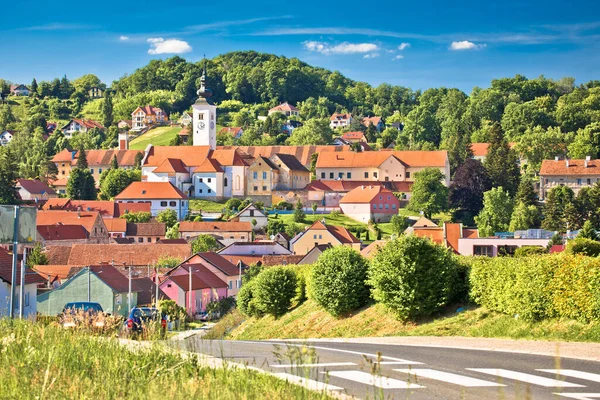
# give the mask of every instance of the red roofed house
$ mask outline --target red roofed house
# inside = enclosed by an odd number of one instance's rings
[[[338,207],[341,199],[349,192],[358,187],[365,186],[382,186],[394,192],[398,192],[403,193],[405,199],[410,198],[410,194],[413,182],[401,182],[359,181],[341,179],[337,180],[314,180],[303,189],[307,191],[308,199],[310,203],[316,202],[320,205],[328,207]]]
[[[87,233],[87,239],[86,243],[95,243],[100,244],[109,242],[109,233],[99,212],[83,212],[53,210],[51,211],[37,211],[36,226],[42,229],[45,235],[50,238],[55,238],[52,240],[61,240],[60,237],[71,237],[74,239],[83,239],[79,232],[65,228],[43,228],[46,227],[51,227],[59,225],[68,226],[80,226],[84,228]],[[60,233],[56,233],[55,229],[61,229]],[[38,236],[41,234],[38,229]]]
[[[207,234],[213,236],[225,245],[228,245],[235,242],[250,242],[252,239],[252,233],[253,229],[250,222],[225,222],[221,221],[201,222],[181,221],[179,228],[179,233],[180,237],[189,240],[203,234]]]
[[[169,182],[133,182],[114,198],[119,203],[151,203],[151,215],[155,216],[161,211],[168,209],[172,209],[176,211],[178,220],[182,220],[188,213],[188,196],[174,186]]]
[[[189,170],[182,160],[177,158],[167,158],[148,175],[147,180],[149,182],[169,182],[174,186],[183,189],[183,182],[188,182],[190,178]]]
[[[53,245],[70,246],[75,243],[88,243],[89,234],[85,228],[81,225],[65,225],[61,223],[51,225],[37,225],[37,241],[41,243],[43,247]]]
[[[67,124],[63,126],[61,130],[62,130],[66,138],[71,138],[73,134],[78,132],[85,133],[89,130],[95,128],[103,130],[106,128],[102,124],[98,122],[93,120],[79,119],[71,119]]]
[[[244,130],[240,127],[223,127],[219,132],[219,134],[226,134],[238,139],[242,136]]]
[[[373,185],[367,186],[363,185],[354,189],[349,192],[340,200],[339,205],[343,213],[353,219],[360,222],[367,223],[372,220],[376,222],[389,222],[392,216],[397,214],[400,207],[400,203],[398,199],[390,190],[377,185]]]
[[[137,150],[120,149],[118,150],[86,150],[86,154],[89,168],[97,183],[102,172],[110,168],[113,157],[117,156],[117,161],[119,168],[126,169],[131,169],[135,167],[135,159],[138,154],[143,154],[143,151]],[[53,157],[51,161],[54,162],[58,170],[57,179],[68,179],[72,168],[76,166],[79,151],[71,151],[64,149]]]
[[[271,115],[275,113],[281,113],[288,117],[293,116],[298,117],[299,115],[299,110],[294,106],[286,102],[285,101],[284,103],[272,108],[268,111],[268,115]]]
[[[367,127],[371,124],[373,124],[377,130],[379,132],[380,132],[385,128],[385,124],[383,122],[382,118],[377,116],[373,116],[375,117],[367,117],[363,118],[362,123],[363,125]]]
[[[10,94],[16,96],[29,96],[29,91],[28,87],[22,84],[13,84],[15,85],[10,85]]]
[[[352,114],[348,113],[341,113],[343,114],[334,113],[330,118],[330,127],[333,129],[347,126],[351,123],[353,119]]]
[[[315,221],[312,225],[302,232],[297,235],[291,240],[290,245],[294,254],[301,255],[305,255],[316,246],[326,244],[337,246],[341,245],[348,246],[360,251],[361,243],[356,237],[345,228],[340,226],[327,225],[321,221]]]
[[[357,131],[359,132],[347,132],[342,135],[342,139],[350,143],[367,142],[366,136],[363,132]]]
[[[591,160],[590,156],[585,159],[570,159],[561,160],[557,157],[553,160],[543,160],[540,170],[540,185],[539,196],[541,200],[545,199],[549,192],[556,186],[568,186],[577,194],[582,187],[589,187],[600,181],[600,160]]]
[[[32,201],[45,200],[57,197],[55,191],[42,181],[38,180],[34,180],[18,179],[17,182],[16,187],[19,192],[20,198],[24,201]]]
[[[168,118],[167,114],[160,108],[147,105],[148,106],[140,107],[136,108],[132,113],[132,130],[140,130],[148,126],[153,125],[159,123],[167,122]]]
[[[10,304],[9,302],[12,285],[12,254],[0,247],[0,317],[8,316]],[[38,284],[46,282],[44,278],[27,267],[25,269],[24,301],[23,308],[25,318],[35,318],[37,311],[37,290]],[[18,315],[19,309],[19,294],[20,285],[16,284],[17,296],[14,306],[15,315]],[[21,276],[21,266],[18,262],[17,271],[17,277]]]
[[[103,218],[104,222],[111,238],[124,238],[126,234],[127,230],[127,220],[123,218]]]
[[[195,254],[185,260],[177,267],[168,272],[168,275],[179,272],[181,272],[182,267],[189,265],[196,265],[201,264],[226,284],[227,289],[226,296],[228,297],[236,295],[241,284],[241,276],[239,275],[244,273],[243,267],[241,270],[239,265],[235,265],[219,254],[212,252],[202,252]],[[187,269],[182,269],[187,272]]]

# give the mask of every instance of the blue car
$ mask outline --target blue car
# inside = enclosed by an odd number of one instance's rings
[[[166,316],[162,315],[159,309],[147,307],[133,307],[125,323],[125,329],[130,333],[139,332],[143,331],[145,327],[156,321],[160,321],[162,331],[165,331],[167,323]]]
[[[103,328],[105,325],[105,315],[101,306],[99,303],[91,302],[70,302],[64,306],[62,314],[60,315],[61,325],[66,328],[72,328],[85,326],[90,327]]]

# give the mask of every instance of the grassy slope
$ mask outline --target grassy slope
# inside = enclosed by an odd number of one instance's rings
[[[0,386],[2,390],[0,397],[14,399],[46,398],[50,399],[83,398],[111,399],[116,398],[148,399],[159,398],[173,399],[188,398],[249,399],[320,399],[328,397],[253,371],[228,368],[215,369],[198,366],[193,359],[184,359],[178,354],[161,350],[161,346],[156,346],[148,351],[143,350],[135,352],[126,349],[115,340],[105,340],[80,333],[18,320],[13,324],[5,318],[0,323],[0,370]]]
[[[321,309],[310,300],[277,320],[271,317],[255,318],[248,319],[229,333],[228,338],[243,340],[277,338],[313,338],[387,336],[455,336],[478,337],[497,337],[527,339],[580,341],[600,341],[600,324],[585,324],[570,320],[566,321],[550,320],[539,322],[528,322],[481,308],[474,308],[458,314],[454,313],[455,309],[433,320],[423,321],[419,323],[403,323],[397,320],[380,304],[367,307],[345,318],[336,319]],[[224,327],[219,327],[220,331],[225,331]]]
[[[200,210],[208,212],[221,212],[224,207],[225,201],[221,202],[215,202],[207,200],[190,200],[190,210]]]
[[[169,145],[169,143],[177,134],[181,130],[181,126],[170,127],[169,125],[164,127],[159,127],[152,129],[148,131],[142,135],[132,140],[129,145],[130,149],[139,150],[144,150],[148,144],[152,144],[156,146],[164,146]]]

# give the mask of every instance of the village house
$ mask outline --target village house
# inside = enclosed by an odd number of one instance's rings
[[[342,133],[341,139],[346,142],[351,143],[368,142],[364,133],[359,131],[360,132],[347,132],[343,134]]]
[[[63,211],[57,210],[47,211],[37,210],[36,226],[40,228],[46,226],[66,225],[67,226],[81,226],[87,231],[87,243],[93,243],[100,244],[109,242],[109,233],[99,212],[81,212]]]
[[[56,192],[45,183],[39,180],[18,179],[16,185],[21,200],[26,201],[36,201],[45,200],[57,197]]]
[[[6,130],[0,133],[0,146],[6,146],[13,138],[15,134],[15,131],[10,130]]]
[[[566,186],[570,188],[577,194],[582,188],[591,186],[600,181],[600,160],[592,160],[589,156],[584,159],[564,159],[562,160],[557,157],[553,160],[543,160],[540,170],[540,185],[539,194],[540,200],[544,200],[553,188],[559,186]]]
[[[322,253],[329,249],[333,247],[332,245],[328,244],[320,244],[315,246],[304,255],[303,255],[301,260],[297,263],[300,265],[314,264],[318,259]]]
[[[389,222],[393,215],[397,215],[400,207],[400,203],[398,199],[391,190],[382,187],[378,185],[363,185],[350,191],[340,200],[339,205],[343,213],[354,220],[365,223],[370,221],[379,222]]]
[[[118,120],[117,126],[119,130],[128,130],[132,128],[132,120],[120,120],[119,122]]]
[[[241,277],[244,272],[243,265],[241,264],[235,265],[219,254],[212,252],[201,252],[193,255],[185,260],[180,265],[167,274],[170,275],[175,271],[179,270],[183,266],[200,264],[208,269],[212,273],[218,277],[221,281],[225,282],[227,290],[225,296],[228,297],[236,296],[241,286]]]
[[[62,246],[70,246],[75,243],[88,243],[89,239],[89,234],[85,228],[81,225],[65,225],[61,223],[53,225],[37,225],[37,242],[41,243],[42,247],[59,245]]]
[[[147,277],[140,277],[136,278],[132,278],[132,282],[136,285],[139,291],[137,293],[137,303],[138,307],[151,307],[156,306],[158,301],[169,299],[168,297],[159,287],[157,292],[156,285],[152,279]]]
[[[361,255],[366,258],[368,259],[372,259],[377,253],[380,249],[386,245],[388,241],[384,240],[376,240],[361,250]]]
[[[395,192],[403,194],[403,199],[409,199],[411,194],[412,182],[368,181],[338,179],[340,180],[316,180],[309,183],[304,189],[307,193],[308,203],[316,203],[320,206],[331,207],[338,207],[341,199],[349,192],[358,187],[365,186],[380,186]]]
[[[253,230],[256,231],[261,229],[267,226],[268,222],[268,218],[266,214],[262,211],[257,208],[254,204],[250,204],[241,210],[235,215],[228,220],[231,222],[250,222],[253,226]],[[254,225],[253,221],[257,221]]]
[[[168,121],[169,119],[166,113],[160,108],[147,105],[148,106],[138,107],[132,112],[132,130],[140,130],[148,126],[163,123]]]
[[[293,253],[299,255],[305,255],[316,246],[327,244],[334,246],[344,245],[360,251],[361,243],[356,237],[345,228],[340,226],[327,225],[322,221],[318,220],[308,227],[302,232],[295,236],[290,243]]]
[[[183,126],[187,126],[191,125],[193,120],[192,116],[189,112],[185,111],[184,111],[181,116],[179,120],[180,124]]]
[[[76,211],[97,211],[105,219],[119,218],[128,213],[147,212],[151,212],[151,205],[148,203],[119,203],[112,201],[88,200],[74,200],[67,198],[51,198],[43,205],[42,209],[46,211],[51,210]]]
[[[287,233],[283,232],[279,232],[271,237],[273,241],[278,243],[282,245],[284,247],[289,250],[290,248],[290,244],[291,238]]]
[[[0,247],[0,317],[8,317],[10,306],[10,294],[12,290],[12,254]],[[23,316],[28,319],[36,317],[37,311],[37,305],[36,298],[38,285],[45,282],[44,278],[28,267],[25,267],[25,277],[23,309]],[[19,315],[19,296],[17,296],[13,309],[14,315]],[[18,262],[17,269],[17,277],[21,277],[21,266]],[[17,284],[15,288],[19,294],[21,284]]]
[[[362,123],[365,127],[369,127],[370,124],[373,124],[377,131],[378,132],[380,132],[385,129],[385,125],[382,118],[377,116],[373,116],[375,117],[366,117],[362,119]]]
[[[165,238],[166,232],[166,224],[157,222],[149,222],[147,223],[127,223],[125,236],[131,243],[144,244],[149,244],[156,243]]]
[[[348,152],[342,153],[326,152],[319,154],[316,165],[316,174],[318,179],[339,179],[369,181],[414,182],[414,174],[426,168],[438,168],[444,176],[444,185],[449,186],[450,169],[447,151],[393,151],[383,150],[376,152]]]
[[[102,172],[111,168],[112,159],[116,156],[119,168],[126,169],[133,169],[135,166],[135,161],[139,154],[143,154],[143,152],[138,150],[118,149],[120,150],[102,150],[85,150],[88,163],[88,167],[94,178],[98,183]],[[71,151],[64,149],[53,157],[51,161],[57,166],[58,171],[57,178],[62,179],[68,179],[71,171],[76,166],[79,155],[79,151]],[[52,184],[56,187],[56,183]]]
[[[73,134],[78,133],[86,133],[90,130],[96,128],[101,130],[105,130],[105,128],[102,124],[98,122],[93,120],[79,119],[71,119],[68,123],[61,128],[63,133],[66,138],[71,138]]]
[[[34,265],[33,270],[46,279],[45,286],[48,288],[55,288],[59,287],[62,283],[68,280],[69,274],[71,270],[72,266],[64,265]]]
[[[223,127],[219,132],[220,135],[227,135],[231,136],[236,139],[239,139],[242,135],[244,130],[240,127]]]
[[[114,198],[117,203],[151,203],[151,213],[154,217],[160,212],[169,209],[175,210],[178,220],[182,220],[188,214],[189,198],[182,191],[178,189],[169,182],[133,182]]]
[[[530,246],[546,248],[550,239],[546,238],[536,238],[496,237],[462,237],[458,239],[458,253],[464,256],[480,256],[495,257],[499,255],[513,255],[516,249],[525,246]]]
[[[452,223],[444,222],[442,226],[437,225],[432,221],[423,216],[421,216],[412,226],[407,228],[405,232],[406,234],[429,238],[433,242],[452,249],[456,254],[460,253],[459,244],[459,240],[465,238],[471,239],[478,238],[478,233],[477,229],[464,228],[461,223]]]
[[[286,102],[272,108],[268,110],[268,115],[271,115],[275,113],[281,113],[285,115],[287,117],[299,117],[299,110],[294,106]]]
[[[353,119],[352,114],[348,113],[334,113],[330,118],[330,129],[334,129],[347,126],[350,125]]]
[[[26,85],[20,84],[13,84],[15,85],[10,85],[10,94],[14,96],[29,96],[30,92],[28,87]]]
[[[220,221],[200,222],[182,221],[179,226],[179,233],[180,237],[185,239],[190,240],[200,235],[208,234],[214,237],[225,246],[235,242],[248,242],[252,240],[252,234],[253,230],[250,222],[224,222]]]
[[[109,233],[110,239],[121,238],[125,238],[127,231],[127,220],[123,218],[105,218],[103,219]]]
[[[270,196],[272,192],[275,188],[278,181],[279,170],[276,165],[271,162],[268,158],[259,155],[248,168],[247,191],[248,196]]]
[[[98,99],[103,97],[104,95],[105,89],[102,88],[97,86],[92,86],[88,91],[88,97],[91,99]]]
[[[219,250],[217,253],[233,264],[237,264],[241,262],[246,265],[257,264],[262,265],[264,256],[283,256],[292,255],[291,251],[283,246],[279,243],[274,241],[256,241],[252,242],[235,242]]]

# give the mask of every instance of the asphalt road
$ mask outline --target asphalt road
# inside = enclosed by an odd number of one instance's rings
[[[435,347],[323,342],[313,343],[257,341],[211,341],[193,337],[180,342],[181,349],[210,355],[227,360],[256,367],[292,380],[302,379],[304,383],[315,388],[323,387],[359,398],[416,399],[572,399],[587,400],[600,399],[600,362],[515,353]]]

